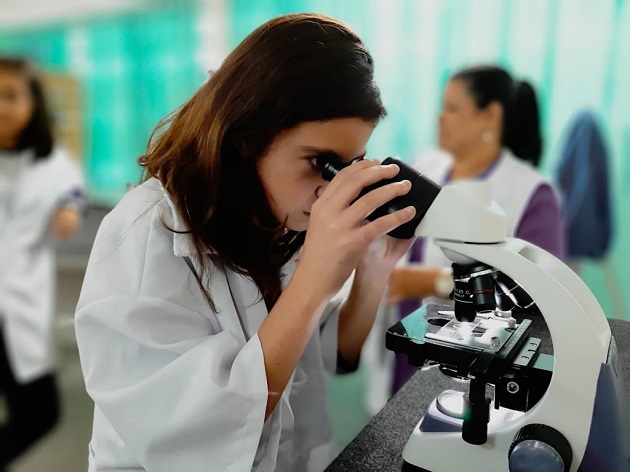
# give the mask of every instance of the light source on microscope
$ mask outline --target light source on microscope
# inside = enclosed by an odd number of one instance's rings
[[[439,411],[452,418],[460,419],[464,419],[465,409],[466,411],[466,405],[464,397],[465,393],[460,391],[452,390],[446,390],[440,393],[436,399],[436,406]]]

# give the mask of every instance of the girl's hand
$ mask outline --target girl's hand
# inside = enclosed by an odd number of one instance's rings
[[[391,179],[400,171],[397,165],[384,166],[374,161],[364,160],[355,163],[341,170],[335,177],[312,207],[306,238],[296,276],[308,278],[324,297],[332,297],[341,287],[355,268],[359,266],[370,271],[380,271],[385,280],[398,259],[404,254],[411,244],[411,240],[396,240],[385,236],[386,233],[411,220],[415,215],[415,208],[408,207],[369,222],[365,218],[376,209],[396,197],[407,193],[411,187],[410,181],[392,183],[376,189],[354,201],[364,187],[386,179]]]
[[[406,239],[399,239],[391,237],[387,235],[383,235],[376,239],[368,248],[364,254],[357,268],[361,270],[387,280],[390,274],[395,267],[397,263],[407,252],[411,247],[416,238]]]

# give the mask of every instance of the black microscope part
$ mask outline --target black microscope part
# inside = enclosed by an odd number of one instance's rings
[[[381,165],[397,164],[400,170],[398,174],[392,179],[385,179],[363,189],[357,199],[375,189],[394,182],[409,180],[412,185],[411,190],[405,195],[394,198],[386,204],[378,208],[366,218],[371,221],[409,206],[415,206],[416,214],[412,220],[396,228],[388,233],[390,236],[401,239],[408,239],[413,237],[417,227],[440,191],[441,187],[398,159],[389,157],[383,161]],[[316,157],[316,164],[320,170],[324,180],[331,181],[338,172],[360,158],[344,163],[338,158],[331,156]]]
[[[492,268],[484,264],[478,263],[468,265],[453,263],[452,265],[454,284],[455,318],[461,322],[473,322],[478,312],[494,311],[497,308],[495,296],[495,282]]]
[[[520,284],[508,276],[501,272],[497,272],[495,276],[498,284],[507,295],[508,293],[517,307],[523,309],[535,310],[536,307],[534,302],[530,296],[520,285]]]

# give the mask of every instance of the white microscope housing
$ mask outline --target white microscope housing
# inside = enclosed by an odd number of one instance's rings
[[[579,277],[561,261],[538,247],[522,240],[505,236],[505,219],[503,210],[491,200],[488,184],[483,182],[462,182],[443,186],[414,233],[433,238],[453,263],[468,265],[482,263],[516,281],[535,302],[548,327],[553,345],[553,368],[546,390],[533,406],[518,414],[501,416],[498,412],[490,411],[486,430],[487,436],[474,444],[464,439],[461,431],[427,429],[422,427],[426,415],[414,430],[403,452],[406,470],[422,470],[436,472],[450,472],[462,469],[462,457],[466,460],[466,470],[492,472],[521,472],[529,470],[599,472],[605,471],[601,464],[617,464],[613,470],[630,470],[629,422],[627,413],[628,397],[620,377],[615,346],[607,319],[595,297]],[[505,352],[510,339],[492,349],[479,348],[477,352],[489,366],[500,352]],[[416,338],[414,348],[426,341],[443,350],[449,348],[449,342],[427,334],[420,344]],[[607,444],[608,450],[599,451],[602,441],[595,441],[598,434],[607,434],[615,444]],[[600,415],[599,402],[605,402],[612,411]],[[469,373],[470,382],[476,382],[475,374]]]

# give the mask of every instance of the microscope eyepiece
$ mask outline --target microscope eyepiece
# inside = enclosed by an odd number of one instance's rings
[[[356,158],[344,164],[339,157],[335,155],[322,155],[315,158],[316,165],[321,171],[322,178],[327,181],[331,181],[335,177],[338,172],[344,168],[349,166],[355,162],[365,159],[362,157]]]

